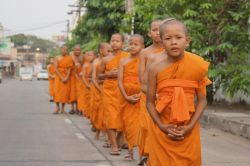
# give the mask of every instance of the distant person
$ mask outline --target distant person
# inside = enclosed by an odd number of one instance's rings
[[[72,70],[70,77],[70,83],[71,81],[70,86],[71,86],[70,89],[70,101],[69,101],[71,105],[71,109],[69,113],[72,114],[78,113],[77,98],[77,81],[76,79],[77,75],[76,71],[78,67],[80,64],[80,60],[79,60],[81,53],[81,47],[80,45],[76,45],[73,50],[73,54],[72,52],[71,57],[72,59],[74,64],[74,68]]]
[[[55,62],[55,70],[56,74],[55,81],[55,97],[54,99],[56,103],[56,109],[54,113],[56,114],[61,113],[62,115],[65,111],[65,104],[70,102],[70,82],[71,84],[70,78],[71,72],[74,66],[73,60],[72,59],[70,55],[68,55],[68,49],[66,46],[62,46],[61,49],[61,55],[57,56]]]
[[[54,101],[55,91],[55,76],[56,78],[55,72],[54,59],[52,56],[50,59],[50,63],[47,67],[48,74],[49,78],[48,76],[49,86],[50,102],[53,102]]]

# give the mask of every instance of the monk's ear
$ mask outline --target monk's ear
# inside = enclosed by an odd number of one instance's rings
[[[189,36],[187,36],[186,39],[186,48],[190,46],[189,45],[191,41],[191,37]]]
[[[150,37],[151,39],[151,36],[150,29],[147,34],[149,38]]]

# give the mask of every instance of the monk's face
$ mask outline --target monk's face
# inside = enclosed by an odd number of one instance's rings
[[[111,54],[112,52],[113,54],[113,51],[110,45],[108,44],[106,45],[105,46],[101,48],[100,53],[103,57],[105,57]]]
[[[129,44],[128,49],[131,55],[135,55],[140,53],[140,52],[143,48],[144,46],[142,42],[139,37],[131,37],[129,41]]]
[[[161,21],[156,21],[152,23],[151,26],[150,31],[148,35],[153,41],[157,43],[161,42],[160,33],[159,35],[159,30],[161,23]]]
[[[95,58],[96,57],[94,52],[90,51],[92,52],[87,53],[87,56],[88,62],[93,62]]]
[[[123,47],[123,41],[121,36],[119,35],[115,35],[117,34],[113,35],[112,36],[110,42],[110,44],[113,50],[116,51],[121,50]]]
[[[54,58],[51,58],[50,60],[50,64],[54,64]]]
[[[64,45],[61,49],[61,53],[63,56],[68,54],[68,48],[65,46]]]
[[[76,56],[80,56],[81,54],[81,48],[79,47],[75,47],[74,50],[74,55]]]
[[[162,37],[162,41],[165,48],[167,52],[168,56],[175,57],[179,57],[183,55],[185,50],[188,45],[190,41],[190,38],[186,35],[184,27],[179,23],[172,23],[174,24],[167,25],[163,30]]]

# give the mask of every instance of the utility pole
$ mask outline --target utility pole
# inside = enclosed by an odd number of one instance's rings
[[[69,40],[70,28],[70,22],[71,21],[67,20],[66,28],[67,34],[67,42]]]

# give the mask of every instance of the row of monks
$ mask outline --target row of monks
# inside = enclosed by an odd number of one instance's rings
[[[80,45],[75,46],[71,55],[68,55],[68,51],[66,46],[61,47],[61,55],[51,60],[51,64],[48,66],[49,76],[50,93],[56,104],[55,114],[64,113],[65,104],[71,104],[71,114],[75,113],[80,114],[89,119],[96,131],[98,140],[100,131],[107,133],[107,141],[104,147],[110,147],[110,155],[120,155],[120,140],[124,136],[128,146],[128,154],[123,158],[126,160],[133,160],[133,148],[137,146],[139,150],[140,164],[146,164],[150,166],[201,166],[201,152],[199,119],[206,105],[206,86],[211,83],[207,76],[209,63],[199,56],[184,50],[189,46],[190,38],[186,26],[179,20],[173,18],[169,18],[164,20],[155,20],[150,24],[148,35],[152,40],[152,44],[144,49],[144,39],[140,34],[131,35],[128,41],[127,51],[123,50],[125,42],[122,34],[116,33],[112,35],[109,43],[100,43],[98,49],[98,54],[93,51],[87,51],[83,57]]]

